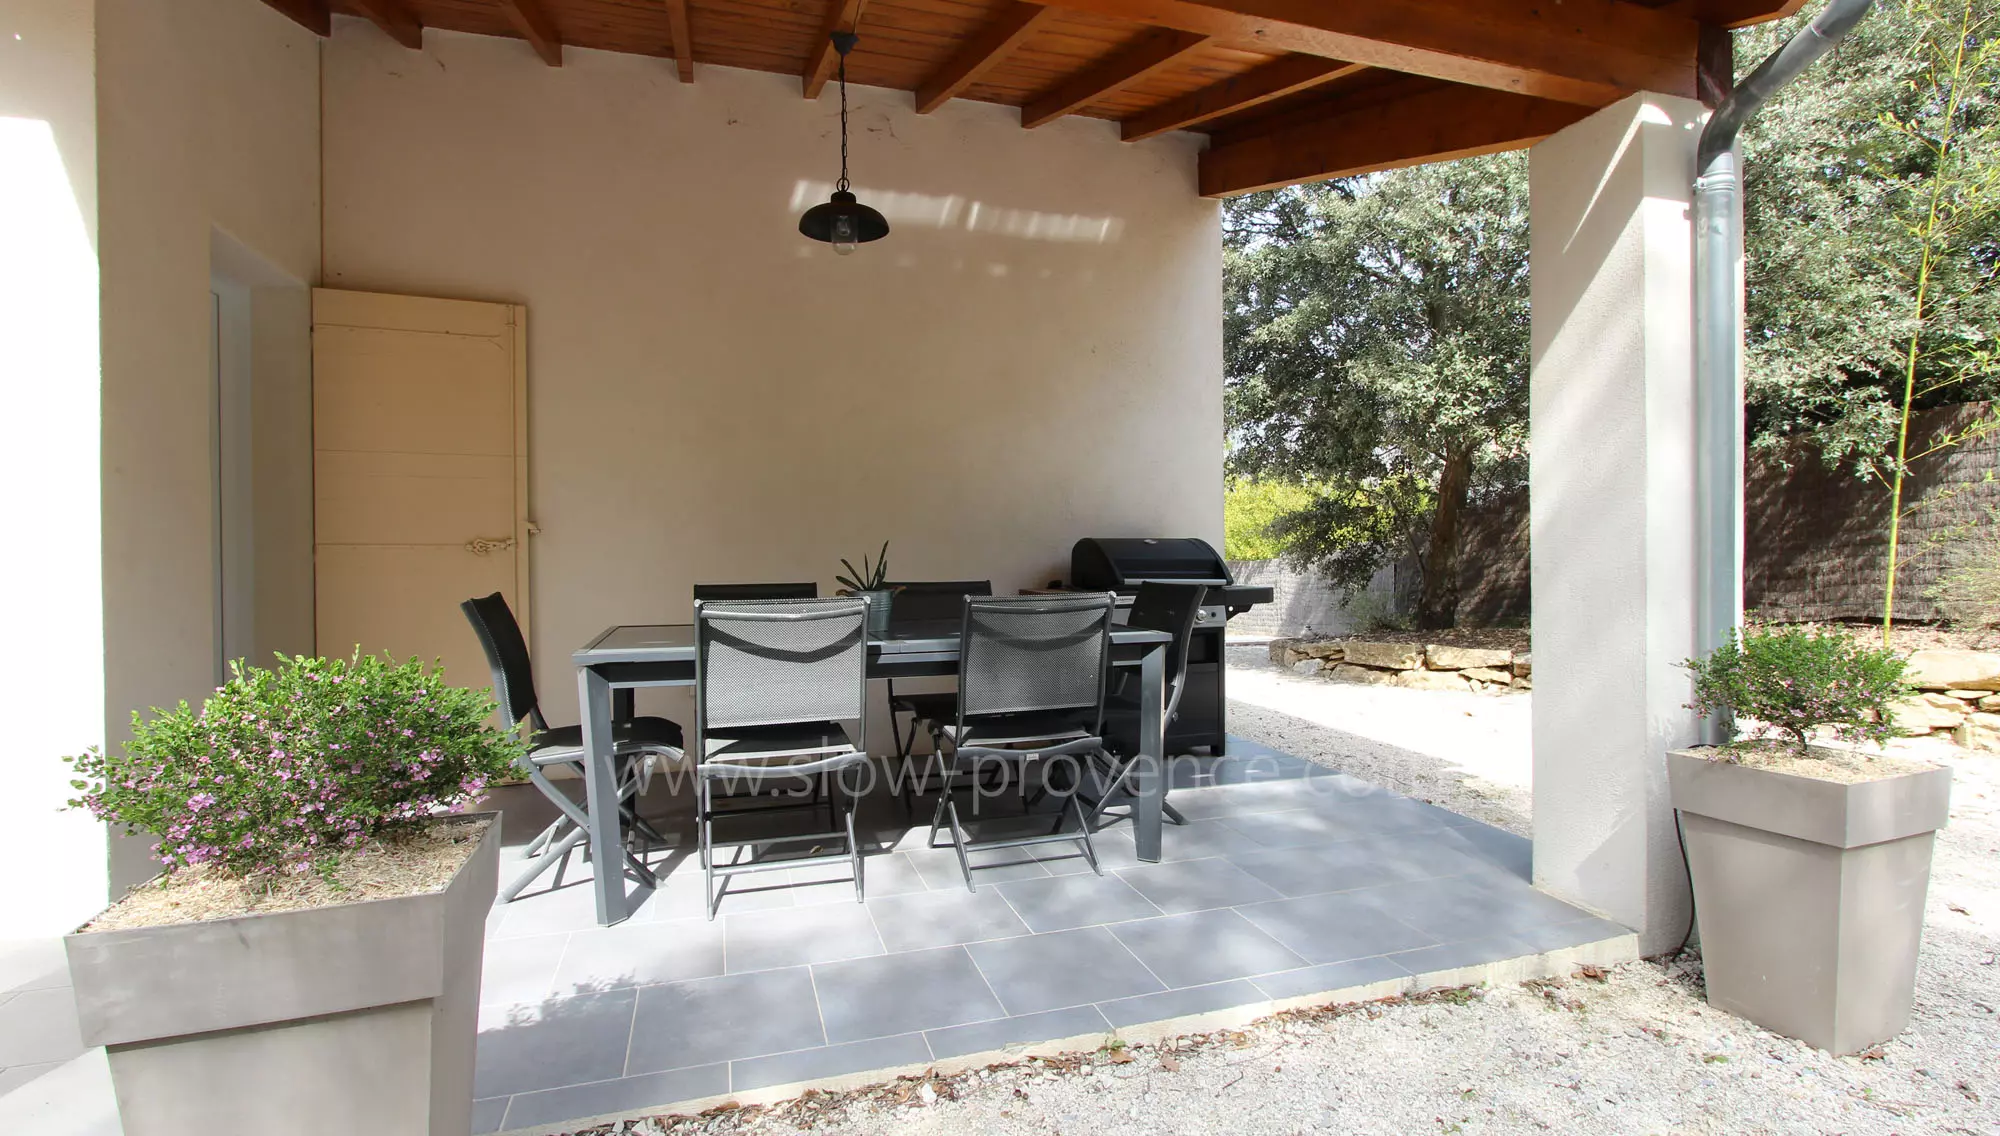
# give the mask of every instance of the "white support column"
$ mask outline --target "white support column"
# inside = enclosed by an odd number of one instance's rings
[[[1664,753],[1695,738],[1688,679],[1676,665],[1692,654],[1695,544],[1691,319],[1691,205],[1697,137],[1707,110],[1693,100],[1639,93],[1545,139],[1531,151],[1532,300],[1531,485],[1533,625],[1536,668],[1533,719],[1534,875],[1537,886],[1637,929],[1645,955],[1673,949],[1686,931],[1690,904],[1667,791]]]
[[[97,162],[94,7],[90,0],[21,0],[8,5],[0,27],[0,394],[8,410],[0,419],[0,517],[7,533],[0,574],[7,588],[0,610],[0,684],[8,709],[8,735],[0,754],[0,862],[6,864],[0,939],[62,934],[104,906],[108,890],[105,828],[85,813],[65,810],[71,774],[60,758],[104,741],[104,642],[102,617],[99,333],[96,182]]]

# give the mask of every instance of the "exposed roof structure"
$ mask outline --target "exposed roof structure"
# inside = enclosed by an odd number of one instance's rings
[[[1058,6],[1019,0],[265,0],[268,4],[324,36],[333,12],[362,16],[404,45],[420,49],[424,27],[525,39],[550,66],[560,66],[565,45],[670,58],[682,81],[693,82],[697,63],[799,75],[803,97],[817,98],[834,70],[829,33],[861,26],[864,35],[848,62],[851,82],[911,92],[922,113],[957,97],[1021,107],[1024,129],[1070,114],[1117,120],[1128,142],[1178,128],[1207,133],[1213,140],[1200,159],[1200,192],[1216,196],[1528,145],[1637,89],[1698,98],[1728,85],[1728,29],[1791,14],[1804,0],[1677,0],[1654,4],[1621,0],[1065,0]]]

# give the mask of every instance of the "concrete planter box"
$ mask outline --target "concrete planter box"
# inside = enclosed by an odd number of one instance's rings
[[[126,1136],[283,1132],[290,1136],[466,1136],[469,1130],[485,921],[497,887],[498,814],[481,814],[494,822],[442,892],[202,922],[71,935],[65,940],[84,1045],[105,1045]]]
[[[1681,810],[1710,1004],[1838,1055],[1857,1052],[1897,1035],[1909,1020],[1935,830],[1947,823],[1950,770],[1941,768],[1857,784],[1844,784],[1746,767],[1677,751],[1668,756],[1672,804]]]

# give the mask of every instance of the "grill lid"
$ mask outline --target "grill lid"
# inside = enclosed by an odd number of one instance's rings
[[[1086,590],[1111,590],[1133,588],[1146,580],[1227,585],[1233,582],[1226,563],[1210,544],[1198,538],[1084,538],[1072,546],[1071,587]]]

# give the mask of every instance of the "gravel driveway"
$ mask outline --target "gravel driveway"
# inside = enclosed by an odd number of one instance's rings
[[[1274,1133],[2000,1133],[2000,759],[1925,742],[1912,751],[1954,766],[1952,825],[1939,836],[1914,1019],[1904,1035],[1863,1057],[1833,1058],[1709,1008],[1701,1000],[1698,962],[1642,962],[1562,981],[1443,993],[1412,1000],[1284,1015],[1244,1030],[939,1078],[631,1127],[632,1132],[1021,1133]],[[1232,731],[1524,833],[1529,816],[1528,695],[1462,695],[1336,684],[1293,676],[1261,662],[1261,649],[1233,648]]]

